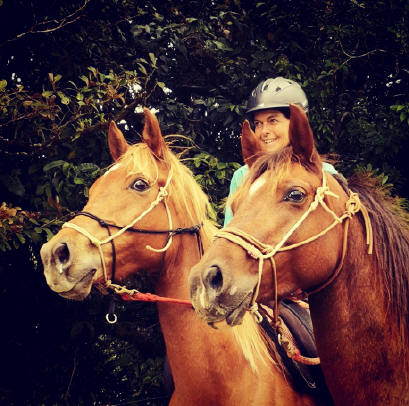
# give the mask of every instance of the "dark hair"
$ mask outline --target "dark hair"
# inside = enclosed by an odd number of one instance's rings
[[[275,110],[280,112],[284,115],[286,119],[290,119],[290,108],[288,107],[277,107],[272,108],[264,109],[266,110]],[[252,123],[254,122],[254,115],[259,112],[264,110],[257,110],[257,111],[249,113],[249,118]]]
[[[290,108],[288,107],[282,107],[274,109],[277,110],[281,112],[285,117],[286,119],[290,119]]]

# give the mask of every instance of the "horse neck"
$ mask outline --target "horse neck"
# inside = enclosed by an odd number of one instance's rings
[[[347,251],[342,271],[334,282],[317,294],[310,296],[309,302],[318,351],[320,356],[325,377],[336,404],[360,405],[403,404],[409,403],[407,365],[402,356],[402,348],[396,343],[400,342],[396,328],[388,315],[388,297],[379,268],[373,255],[368,255],[361,222],[356,215],[351,221]],[[400,404],[404,387],[405,389],[406,402]]]
[[[189,306],[169,304],[158,304],[159,317],[167,351],[167,355],[172,371],[176,389],[197,388],[202,390],[201,383],[210,393],[220,388],[212,387],[213,378],[210,374],[212,363],[220,364],[220,370],[216,373],[224,374],[223,364],[228,364],[229,356],[234,353],[237,347],[229,330],[222,333],[213,330],[197,317],[193,309]],[[172,248],[165,257],[163,268],[155,289],[157,294],[168,297],[173,297],[181,299],[190,299],[188,285],[188,274],[192,266],[199,261],[200,257],[194,235],[178,235],[173,241]],[[184,392],[184,397],[189,398],[190,394]],[[224,352],[220,354],[220,348],[225,348]],[[223,377],[219,376],[220,380],[223,381]],[[190,402],[186,400],[186,405]]]
[[[198,318],[191,307],[171,304],[158,304],[160,322],[176,389],[172,399],[173,404],[202,406],[213,405],[246,405],[256,404],[261,406],[298,405],[315,405],[309,396],[297,394],[291,387],[281,371],[273,365],[260,364],[257,374],[252,370],[230,328],[215,330]],[[180,235],[174,247],[171,261],[165,258],[163,270],[156,287],[157,294],[185,299],[189,299],[188,276],[191,267],[200,260],[197,244],[195,236]],[[204,240],[204,249],[208,245],[208,241]]]
[[[177,236],[173,237],[173,242],[167,253],[165,254],[162,269],[155,289],[157,294],[165,296],[169,296],[187,300],[190,299],[188,281],[188,275],[190,268],[200,260],[200,253],[195,234],[182,234]],[[208,242],[204,241],[205,245]]]

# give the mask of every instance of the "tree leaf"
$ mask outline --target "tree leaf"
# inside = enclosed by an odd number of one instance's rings
[[[65,164],[66,162],[62,160],[55,160],[57,161],[53,161],[47,164],[43,167],[43,171],[46,172],[50,171],[50,170],[61,166]]]

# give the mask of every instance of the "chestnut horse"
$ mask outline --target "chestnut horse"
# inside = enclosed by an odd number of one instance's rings
[[[114,123],[110,125],[108,138],[110,151],[115,164],[91,186],[87,206],[42,247],[41,254],[46,280],[51,289],[66,299],[81,300],[87,297],[93,284],[102,289],[112,288],[119,293],[123,290],[117,283],[139,272],[148,272],[155,282],[155,294],[185,300],[189,299],[188,273],[193,265],[199,261],[202,247],[206,249],[216,229],[207,217],[208,199],[195,181],[192,174],[168,148],[162,136],[157,118],[145,108],[145,123],[142,143],[130,146]],[[186,406],[249,405],[310,405],[319,404],[308,395],[296,392],[279,366],[273,362],[256,323],[249,317],[246,328],[216,330],[203,323],[196,315],[191,305],[158,303],[159,317],[175,387],[170,404]],[[197,230],[200,239],[188,230]],[[171,229],[175,232],[158,231]],[[139,227],[139,234],[133,226]],[[112,274],[115,269],[115,281]]]
[[[240,318],[231,319],[232,312],[242,315],[243,311],[250,308],[257,315],[257,302],[268,303],[285,298],[308,295],[317,347],[326,381],[336,405],[409,405],[408,336],[409,304],[409,283],[407,260],[409,256],[409,230],[394,206],[374,185],[369,176],[353,176],[347,185],[322,171],[322,163],[314,145],[313,135],[306,116],[297,106],[290,106],[290,145],[277,154],[258,157],[260,147],[248,123],[243,124],[242,139],[243,152],[251,168],[248,178],[230,202],[235,216],[228,227],[219,231],[214,242],[190,274],[191,293],[195,309],[204,320],[211,323],[224,319],[231,324],[240,323]]]

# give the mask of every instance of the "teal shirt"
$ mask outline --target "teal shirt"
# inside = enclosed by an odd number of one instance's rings
[[[249,170],[248,166],[244,165],[235,171],[231,180],[229,194],[229,198],[233,194],[238,187],[243,183],[244,179],[247,174]],[[230,206],[226,206],[225,212],[224,225],[225,227],[232,220],[233,216]],[[323,162],[323,170],[333,175],[338,173],[334,167],[330,163]]]

